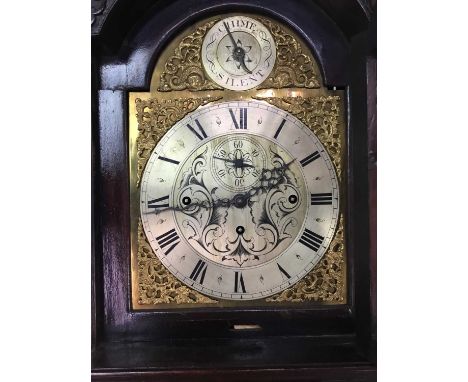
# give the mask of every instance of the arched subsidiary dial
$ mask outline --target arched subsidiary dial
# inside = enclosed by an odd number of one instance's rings
[[[339,199],[338,181],[331,159],[317,137],[300,121],[282,110],[262,102],[227,102],[201,108],[174,125],[159,142],[149,158],[142,178],[140,199],[142,223],[150,245],[166,268],[185,284],[212,297],[234,300],[263,298],[285,289],[298,281],[312,269],[324,254],[332,239],[338,221]]]
[[[264,81],[272,71],[276,58],[276,47],[274,39],[268,29],[257,20],[243,16],[235,16],[226,18],[218,22],[207,32],[202,45],[202,62],[205,70],[210,78],[222,87],[233,90],[247,90],[255,87]]]

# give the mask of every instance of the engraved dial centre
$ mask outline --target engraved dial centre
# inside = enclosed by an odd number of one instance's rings
[[[175,213],[175,218],[182,235],[195,250],[207,258],[225,266],[244,267],[259,265],[276,257],[295,240],[303,224],[307,212],[305,180],[299,165],[289,153],[268,139],[250,134],[240,133],[215,138],[200,146],[184,161],[178,174],[173,192],[175,205],[180,206]]]
[[[328,153],[313,132],[299,120],[279,109],[259,101],[229,101],[202,107],[179,121],[161,138],[148,159],[141,182],[140,200],[142,225],[152,251],[169,271],[183,283],[198,291],[216,298],[231,299],[256,299],[271,295],[296,283],[318,263],[330,244],[338,221],[339,195],[337,177]]]
[[[267,164],[267,155],[258,138],[251,138],[246,134],[236,134],[235,136],[224,139],[219,142],[215,148],[211,161],[211,171],[221,187],[225,188],[232,191],[244,191],[260,181],[262,172]]]

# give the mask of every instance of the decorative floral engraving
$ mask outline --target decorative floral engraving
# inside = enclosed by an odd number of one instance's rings
[[[346,303],[346,277],[344,233],[343,222],[343,214],[340,214],[339,221],[335,235],[328,250],[324,256],[314,268],[302,279],[296,284],[280,293],[265,299],[268,302],[295,302],[314,301],[334,303]]]
[[[178,121],[190,112],[201,106],[213,101],[220,99],[222,97],[203,97],[201,98],[193,98],[166,100],[158,100],[153,98],[148,100],[136,99],[136,115],[138,123],[137,154],[138,158],[137,179],[137,187],[140,181],[142,172],[151,152],[164,134]]]
[[[257,20],[264,24],[273,36],[276,43],[276,62],[273,71],[257,89],[294,87],[303,88],[320,88],[320,81],[317,74],[318,67],[314,59],[309,53],[305,53],[298,39],[284,30],[281,26],[265,18],[257,18]],[[207,32],[218,20],[212,20],[197,28],[196,31],[184,37],[164,65],[164,70],[160,76],[159,91],[187,90],[195,91],[208,90],[222,90],[223,88],[212,81],[206,76],[202,66],[201,51],[203,40]]]
[[[223,158],[212,155],[209,146],[203,147],[185,162],[175,189],[177,204],[180,208],[177,214],[178,225],[194,249],[216,262],[229,266],[249,266],[261,264],[278,255],[294,240],[300,229],[300,222],[306,217],[304,208],[306,187],[298,166],[292,159],[286,160],[275,145],[263,146],[266,142],[257,137],[257,146],[254,150],[257,154],[258,163],[269,163],[268,167],[256,168],[248,162],[233,159],[237,172],[234,176],[244,176],[253,169],[257,174],[255,185],[250,185],[247,192],[226,194],[213,179],[212,173],[216,173],[215,162],[231,163],[228,154]],[[243,136],[237,135],[235,152],[242,152]],[[268,159],[261,160],[263,148]],[[218,147],[227,147],[222,140]],[[210,161],[213,167],[210,173]]]
[[[325,255],[314,269],[299,282],[287,290],[266,299],[266,301],[286,302],[313,301],[346,303],[346,283],[345,244],[343,231],[343,214],[340,214],[340,218],[334,238]],[[320,140],[327,150],[334,164],[341,184],[342,173],[341,168],[343,157],[344,134],[339,131],[339,96],[319,96],[305,98],[301,97],[269,98],[256,97],[256,99],[263,100],[292,114],[308,126]]]
[[[175,278],[164,266],[158,258],[153,252],[145,236],[140,218],[139,218],[138,227],[138,297],[139,295],[138,304],[142,305],[153,304],[171,304],[169,303],[184,304],[203,303],[216,304],[218,301],[211,299],[188,287]]]
[[[346,302],[346,249],[343,224],[344,217],[341,212],[335,235],[325,255],[311,271],[295,285],[275,295],[265,299],[264,303],[291,303],[311,301],[342,304]],[[219,302],[205,296],[186,286],[175,278],[162,264],[150,247],[139,219],[138,230],[138,301],[139,305],[170,304],[218,304]],[[317,96],[319,97],[256,98],[268,102],[294,115],[307,125],[317,136],[327,149],[341,179],[341,166],[343,158],[344,136],[338,131],[340,96]],[[199,106],[215,100],[207,97],[198,99],[180,99],[164,101],[136,99],[139,136],[137,140],[138,154],[138,182],[149,155],[159,140],[172,125]],[[206,191],[200,190],[201,194],[207,199]]]
[[[303,122],[311,129],[328,151],[339,176],[341,179],[342,148],[344,136],[339,130],[339,106],[340,96],[318,96],[316,97],[286,97],[282,98],[274,97],[252,97],[259,100],[263,100],[292,114]]]
[[[167,61],[164,66],[164,70],[160,77],[159,91],[188,90],[194,91],[203,90],[214,90],[223,88],[211,81],[205,74],[202,68],[201,57],[201,48],[203,39],[207,32],[218,20],[213,20],[197,28],[196,31],[183,38],[179,45],[175,50],[173,55]]]
[[[259,87],[259,89],[274,88],[296,87],[303,88],[320,88],[320,82],[317,76],[317,66],[314,59],[308,54],[304,53],[301,45],[295,37],[285,32],[280,25],[276,24],[269,20],[264,18],[257,19],[264,24],[269,29],[275,40],[277,47],[277,59],[273,71],[270,75]]]

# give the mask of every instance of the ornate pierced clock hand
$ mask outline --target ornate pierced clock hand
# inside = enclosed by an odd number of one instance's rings
[[[244,53],[241,58],[241,59],[240,63],[243,68],[247,73],[252,74],[252,70],[251,72],[247,67],[245,63],[245,53]]]
[[[281,166],[270,169],[263,169],[261,176],[259,180],[259,186],[254,186],[246,193],[248,196],[248,201],[250,201],[250,198],[256,195],[261,191],[265,192],[269,192],[269,191],[279,187],[280,185],[284,183],[284,179],[280,177],[274,178],[272,180],[272,176],[265,176],[268,174],[277,173],[281,173],[285,170],[289,168],[296,160],[295,158],[289,162]],[[264,184],[265,180],[268,184],[266,187]]]
[[[237,194],[230,198],[220,198],[213,201],[213,203],[206,201],[192,203],[188,206],[184,207],[176,206],[163,208],[148,212],[145,214],[155,214],[157,215],[166,211],[171,211],[186,212],[189,206],[193,208],[213,209],[221,207],[229,208],[232,205],[238,208],[244,208],[251,200],[255,196],[261,191],[265,192],[269,192],[269,191],[279,187],[284,181],[280,178],[275,182],[271,181],[271,176],[267,177],[266,174],[271,173],[278,173],[287,169],[297,160],[295,158],[289,162],[281,166],[270,169],[263,169],[259,181],[259,186],[254,186],[247,192]],[[269,182],[267,186],[263,184],[265,181]],[[225,158],[213,157],[215,158],[225,160]]]
[[[234,47],[234,52],[237,47],[237,43],[236,43],[234,38],[230,30],[229,25],[225,22],[223,22],[224,25],[229,37],[230,38],[232,43]]]
[[[233,55],[234,60],[238,62],[246,72],[250,74],[252,73],[247,67],[245,63],[245,52],[243,48],[237,45],[237,44],[229,28],[229,25],[225,22],[223,22],[224,25],[229,37],[230,38],[233,45],[234,46],[232,55]]]

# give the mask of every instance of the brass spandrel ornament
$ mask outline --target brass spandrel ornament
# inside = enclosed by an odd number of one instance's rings
[[[139,184],[142,171],[151,152],[164,134],[171,128],[173,124],[185,116],[185,115],[201,106],[220,98],[221,97],[203,97],[201,98],[169,99],[160,101],[155,98],[144,100],[138,98],[135,102],[136,108],[136,116],[138,123],[138,133],[137,142],[138,158],[137,187]]]
[[[322,85],[318,67],[311,53],[289,28],[265,17],[230,14],[216,16],[196,24],[171,42],[161,54],[153,74],[150,93],[130,93],[130,131],[129,135],[132,263],[132,309],[166,309],[200,307],[262,306],[307,303],[346,304],[346,244],[344,231],[345,207],[342,191],[345,162],[344,104],[342,91],[331,91]],[[206,72],[211,60],[216,65],[211,73]]]
[[[201,60],[201,47],[204,37],[209,29],[215,24],[216,20],[212,20],[199,27],[192,33],[184,37],[164,65],[164,70],[160,76],[160,83],[158,90],[164,92],[178,90],[187,90],[194,91],[224,89],[212,81],[206,74],[202,67]]]
[[[270,303],[277,302],[287,303],[302,302],[321,302],[330,304],[335,303],[341,304],[346,302],[346,267],[345,263],[346,259],[343,220],[343,215],[341,213],[339,223],[333,240],[326,254],[314,268],[314,269],[296,284],[292,287],[282,292],[267,298],[266,301]]]
[[[138,304],[143,305],[172,304],[192,304],[196,303],[209,304],[217,304],[218,302],[188,287],[175,278],[164,266],[152,250],[143,231],[140,219],[138,225]]]
[[[340,115],[339,105],[340,101],[340,96],[326,96],[306,97],[298,96],[296,97],[253,97],[257,99],[263,100],[284,110],[298,118],[308,126],[326,147],[332,159],[339,176],[341,176],[341,165],[343,158],[344,131],[339,129]]]
[[[165,92],[186,90],[195,91],[221,90],[227,88],[234,90],[244,90],[256,87],[260,89],[277,88],[320,88],[321,80],[318,67],[310,52],[300,43],[298,38],[288,29],[273,21],[266,18],[254,16],[250,18],[237,16],[223,19],[218,17],[199,26],[194,31],[186,33],[161,65],[162,69],[158,77],[157,91]],[[225,53],[237,46],[242,50],[242,43],[246,46],[240,54],[242,59],[235,60],[235,54],[232,59]],[[259,27],[263,28],[255,38],[249,38],[249,27],[252,22],[257,22]],[[210,43],[216,44],[217,50],[209,57],[203,49],[204,40],[206,45]],[[219,25],[224,28],[225,32],[220,31],[220,37],[211,37],[210,32]],[[235,28],[244,19],[244,26],[232,31],[233,42],[228,41],[230,26]],[[272,52],[262,56],[258,52]],[[213,40],[206,41],[207,34]],[[223,24],[230,22],[227,29]],[[236,42],[235,36],[241,36]],[[229,77],[230,73],[235,75]]]
[[[275,68],[268,78],[259,86],[259,89],[276,88],[320,88],[321,84],[318,68],[310,53],[307,53],[299,41],[294,36],[279,25],[265,18],[258,19],[265,24],[270,31],[276,43],[277,57]]]

